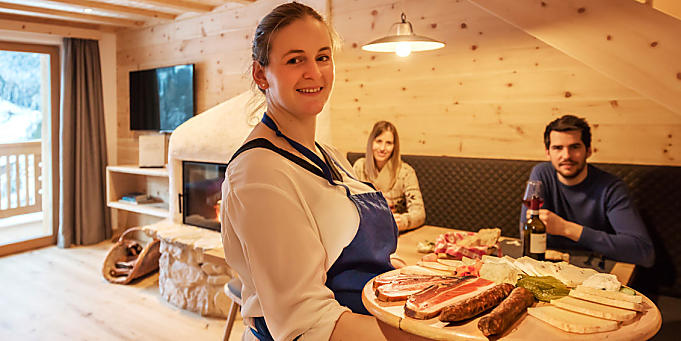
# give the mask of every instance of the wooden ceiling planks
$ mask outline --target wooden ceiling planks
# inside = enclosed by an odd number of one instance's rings
[[[53,25],[79,28],[84,23],[100,25],[103,31],[110,31],[114,29],[152,26],[177,20],[184,18],[188,15],[199,15],[208,13],[229,3],[250,4],[257,0],[210,0],[206,1],[192,0],[132,0],[120,1],[98,0],[32,0],[26,1],[10,0],[8,1],[0,1],[0,13],[6,18],[16,21],[38,22],[49,19]],[[26,20],[26,18],[37,18],[34,20]]]
[[[113,13],[130,14],[146,17],[170,20],[174,20],[177,16],[177,14],[170,13],[158,10],[147,9],[138,7],[125,6],[106,2],[87,0],[49,0],[53,2],[77,6],[84,9],[88,8],[101,10]]]
[[[29,13],[29,16],[38,16],[47,15],[47,16],[64,20],[71,20],[91,22],[113,25],[115,26],[128,27],[141,26],[144,22],[128,19],[118,18],[95,15],[52,8],[34,6],[12,3],[0,2],[0,9],[15,11],[18,11],[22,13]]]

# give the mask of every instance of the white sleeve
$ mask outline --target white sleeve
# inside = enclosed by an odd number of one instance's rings
[[[325,270],[326,252],[320,238],[319,231],[301,192],[291,175],[282,170],[271,168],[264,169],[236,170],[228,179],[230,185],[226,200],[228,216],[234,230],[241,242],[246,264],[250,271],[255,288],[269,331],[276,340],[291,340],[302,334],[301,340],[328,340],[340,315],[349,309],[341,306],[334,298],[333,292],[325,286],[326,274]]]

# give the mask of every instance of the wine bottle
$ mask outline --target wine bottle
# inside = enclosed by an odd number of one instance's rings
[[[524,225],[523,234],[523,256],[527,256],[540,261],[545,261],[546,243],[546,228],[542,221],[539,218],[539,210],[534,210],[530,209],[529,211],[531,216]]]

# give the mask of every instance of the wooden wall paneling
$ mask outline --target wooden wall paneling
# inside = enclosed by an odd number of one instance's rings
[[[277,5],[288,1],[280,0],[262,0],[243,6],[229,6],[225,9],[165,24],[138,29],[121,30],[117,35],[119,43],[117,52],[118,74],[118,144],[118,164],[137,164],[137,137],[145,132],[130,132],[129,127],[129,101],[128,74],[131,71],[193,62],[196,66],[196,112],[200,113],[246,90],[250,85],[250,78],[246,73],[250,63],[250,52],[252,36],[259,19]],[[302,1],[315,8],[323,14],[327,13],[327,0],[322,0]]]
[[[501,0],[468,0],[493,14],[539,38],[556,48],[612,78],[660,103],[675,112],[681,113],[681,49],[676,42],[681,34],[681,21],[634,1],[618,0],[587,1],[581,0],[550,0],[539,2],[532,0],[522,0],[511,3]]]
[[[678,165],[681,157],[681,124],[658,126],[660,125],[613,125],[603,124],[594,129],[595,136],[594,145],[598,149],[592,160],[613,161],[617,163],[633,163],[663,165]]]
[[[29,21],[23,21],[15,20],[13,16],[11,17],[0,14],[0,29],[5,30],[36,33],[40,33],[65,37],[69,37],[85,39],[100,39],[102,35],[99,25],[85,24],[73,24],[71,27],[67,26],[63,26],[64,22],[56,19],[42,18],[41,22]],[[24,18],[31,20],[35,20],[27,16]]]
[[[406,81],[396,80],[392,77],[380,77],[380,81],[364,82],[348,82],[344,84],[356,89],[344,94],[338,93],[338,97],[345,96],[372,101],[389,93],[392,101],[403,101],[406,106],[419,106],[412,100],[444,102],[503,102],[552,100],[557,101],[565,99],[571,100],[600,99],[609,101],[615,98],[637,98],[641,96],[613,82],[600,83],[605,77],[596,73],[580,73],[573,70],[549,70],[547,71],[515,74],[511,72],[498,73],[456,74],[447,75],[421,74]],[[398,79],[410,73],[404,72],[396,75]],[[613,91],[621,91],[618,97],[613,97]],[[357,74],[361,72],[375,74],[367,70],[358,70]]]
[[[584,116],[593,124],[597,125],[594,160],[606,162],[637,162],[652,164],[678,164],[678,159],[670,149],[664,154],[660,146],[667,142],[668,131],[674,131],[681,122],[675,113],[517,28],[464,1],[432,1],[426,9],[415,1],[405,1],[404,5],[417,33],[444,40],[449,44],[444,49],[414,54],[405,59],[389,54],[375,54],[361,51],[358,46],[374,37],[367,38],[367,30],[374,34],[380,18],[397,16],[401,10],[384,0],[360,4],[356,2],[333,7],[335,27],[345,39],[343,48],[336,58],[337,77],[332,102],[333,142],[343,150],[363,151],[368,133],[375,120],[388,119],[398,126],[404,153],[531,159],[544,159],[542,136],[545,125],[557,116],[568,113]],[[637,146],[630,148],[629,130],[637,130]],[[645,156],[632,156],[630,150],[646,149]]]
[[[143,46],[119,49],[118,53],[122,60],[123,65],[146,64],[153,65],[157,65],[167,60],[199,59],[203,56],[224,53],[228,51],[245,53],[249,50],[250,40],[246,38],[248,31],[244,30],[233,31],[228,34],[221,34],[209,36],[188,40],[175,40],[168,42],[160,42]]]
[[[681,19],[681,3],[677,0],[656,0],[652,3],[652,7],[674,17]]]
[[[646,156],[640,162],[658,164],[680,164],[674,150],[663,153],[661,148],[667,140],[665,133],[669,131],[673,135],[681,122],[678,114],[654,102],[646,95],[606,76],[598,69],[581,62],[467,1],[432,0],[425,7],[421,1],[354,0],[350,1],[329,1],[332,23],[343,38],[343,47],[336,55],[336,83],[330,105],[331,111],[332,142],[343,150],[363,150],[369,129],[376,120],[388,118],[398,124],[404,152],[425,154],[543,159],[541,136],[546,122],[565,113],[575,113],[600,126],[597,133],[609,138],[598,143],[600,149],[593,157],[606,162],[631,162],[632,158],[626,150],[646,149]],[[254,4],[147,28],[120,32],[118,58],[119,69],[119,86],[119,146],[122,160],[137,160],[136,135],[128,130],[127,74],[129,70],[192,62],[197,64],[197,107],[200,112],[246,89],[251,81],[246,72],[249,63],[251,35],[259,18],[281,1],[258,1]],[[414,54],[406,58],[360,51],[362,44],[387,33],[404,10],[416,33],[447,41],[445,49]],[[640,138],[635,147],[625,138],[627,129],[636,131]],[[326,12],[327,1],[319,0],[307,2],[322,12]],[[583,30],[569,26],[560,28],[567,32]],[[643,68],[655,67],[647,63],[640,63]]]

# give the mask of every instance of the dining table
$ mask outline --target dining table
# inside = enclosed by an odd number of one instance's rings
[[[492,339],[509,340],[597,340],[601,339],[614,340],[643,340],[648,339],[655,335],[661,326],[661,315],[659,310],[649,298],[643,296],[643,311],[637,314],[635,318],[621,324],[619,328],[613,331],[586,334],[568,333],[550,325],[525,313],[501,335],[495,336]],[[482,315],[457,323],[448,323],[439,321],[437,317],[426,320],[422,320],[406,317],[404,313],[404,302],[382,302],[377,299],[373,287],[373,279],[366,284],[362,293],[362,299],[368,311],[379,320],[387,324],[412,334],[435,340],[488,340],[477,327],[478,322]],[[411,231],[407,231],[399,236],[397,248],[395,255],[408,265],[416,265],[424,255],[417,250],[418,243],[424,241],[434,242],[442,233],[460,231],[456,229],[426,225]],[[609,273],[614,274],[624,284],[628,283],[634,270],[634,265],[625,263],[613,262],[607,267]],[[508,245],[506,254],[517,252],[519,245],[519,240],[515,238],[500,237],[501,246]],[[536,302],[536,306],[548,305],[544,302]],[[581,264],[581,259],[577,265]],[[399,269],[393,271],[397,273]]]

